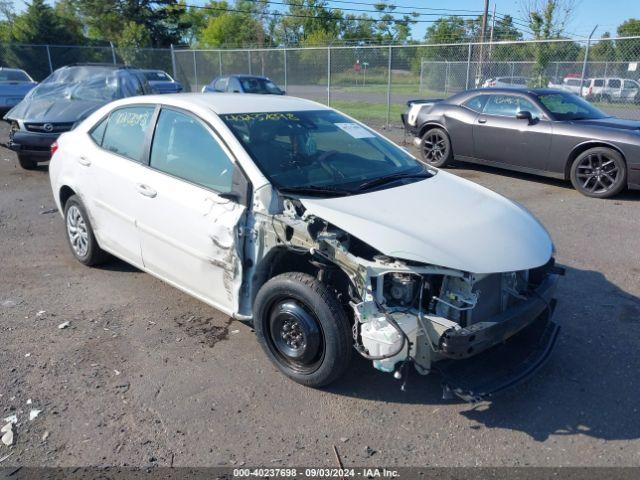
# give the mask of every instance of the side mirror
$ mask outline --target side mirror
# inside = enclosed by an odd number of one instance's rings
[[[516,118],[520,120],[526,120],[530,122],[532,121],[532,115],[530,111],[518,111],[516,114]]]

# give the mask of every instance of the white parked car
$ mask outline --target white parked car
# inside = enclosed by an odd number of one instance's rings
[[[528,88],[528,86],[530,79],[526,77],[516,76],[506,76],[502,77],[488,78],[482,85],[482,88]]]
[[[426,165],[364,125],[326,106],[288,96],[182,94],[128,98],[102,107],[72,131],[63,134],[53,148],[50,175],[54,197],[64,217],[72,254],[82,263],[93,266],[107,260],[109,252],[235,318],[252,323],[266,354],[284,374],[307,386],[323,386],[338,378],[348,366],[353,347],[377,368],[401,376],[411,362],[422,375],[437,370],[450,390],[465,398],[481,398],[529,376],[547,357],[559,329],[549,320],[554,308],[553,293],[560,270],[553,265],[553,245],[545,228],[522,207],[478,185]]]
[[[640,83],[633,79],[617,78],[592,78],[583,88],[582,93],[585,98],[592,101],[613,102],[640,102]]]
[[[589,79],[584,79],[583,82],[580,78],[570,77],[564,77],[560,83],[555,83],[551,81],[548,83],[548,87],[562,90],[581,95],[581,82],[583,86],[589,86]]]

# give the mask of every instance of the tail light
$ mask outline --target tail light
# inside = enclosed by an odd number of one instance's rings
[[[588,94],[591,95],[593,90],[593,88],[591,85],[588,90]]]
[[[50,148],[50,152],[52,156],[58,149],[58,145],[57,141],[55,141],[51,144]]]

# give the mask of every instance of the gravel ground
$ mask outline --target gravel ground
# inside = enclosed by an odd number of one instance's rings
[[[531,381],[493,401],[473,405],[455,400],[442,400],[438,378],[413,376],[405,393],[397,381],[358,358],[345,378],[326,390],[311,390],[287,380],[266,360],[249,326],[232,320],[154,278],[116,260],[101,268],[86,268],[74,260],[67,248],[61,217],[55,212],[46,167],[30,172],[20,169],[12,152],[0,150],[0,418],[18,414],[14,447],[0,446],[0,459],[12,453],[1,465],[64,466],[86,465],[263,466],[335,466],[332,445],[337,446],[345,465],[430,466],[583,466],[640,465],[639,381],[640,357],[640,192],[631,193],[606,201],[584,198],[562,182],[477,167],[455,167],[452,172],[493,189],[525,205],[546,225],[555,240],[558,261],[568,270],[559,287],[556,321],[563,326],[557,347],[547,366]],[[36,419],[28,421],[31,408],[43,410]]]

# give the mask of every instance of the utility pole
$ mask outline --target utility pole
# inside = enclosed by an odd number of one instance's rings
[[[493,10],[491,20],[492,20],[491,24],[490,35],[489,59],[491,60],[492,56],[493,43],[494,37],[495,22],[496,14],[496,5],[494,1],[494,3]]]
[[[489,4],[489,0],[485,0],[484,5],[484,11],[482,19],[480,41],[479,63],[478,68],[478,75],[480,78],[476,80],[482,80],[483,67],[484,55],[484,45],[486,38],[486,33],[488,16]]]

